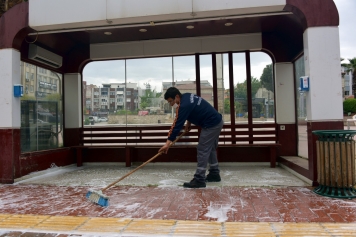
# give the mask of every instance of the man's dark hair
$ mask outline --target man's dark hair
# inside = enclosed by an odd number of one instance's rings
[[[169,87],[171,88],[168,88],[164,95],[164,99],[167,100],[168,98],[175,99],[175,96],[178,95],[179,95],[180,98],[181,96],[182,95],[178,89],[174,87]]]

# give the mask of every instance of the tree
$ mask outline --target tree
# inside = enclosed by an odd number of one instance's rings
[[[228,98],[227,97],[224,101],[224,113],[226,114],[230,114],[230,99]]]
[[[354,96],[356,93],[356,57],[355,57],[351,59],[348,59],[350,63],[346,64],[341,64],[342,66],[346,68],[346,72],[350,72],[351,70],[352,74],[352,92]]]
[[[27,95],[25,94],[22,98],[21,96],[21,100],[36,100],[36,97],[32,95]]]
[[[344,114],[351,113],[355,113],[356,111],[356,99],[348,99],[344,101],[343,102],[343,110]]]
[[[154,90],[148,89],[146,89],[144,95],[139,97],[142,99],[141,100],[140,106],[143,110],[144,109],[148,107],[152,107],[153,103],[153,99],[158,98],[160,97],[162,93],[158,93]]]
[[[246,99],[247,101],[247,80],[246,80],[242,83],[237,83],[235,88],[234,91],[235,98]],[[251,79],[251,87],[252,97],[253,99],[255,95],[260,87],[261,87],[261,83],[257,78],[253,77]]]
[[[270,91],[274,91],[273,82],[273,75],[272,64],[268,64],[270,65],[266,65],[260,78],[261,84],[263,87]]]

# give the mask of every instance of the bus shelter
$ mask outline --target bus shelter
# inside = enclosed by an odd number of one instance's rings
[[[129,0],[83,0],[75,1],[33,0],[14,6],[0,18],[0,107],[1,111],[0,126],[0,183],[13,183],[15,179],[34,171],[46,169],[52,164],[59,166],[82,162],[126,162],[147,160],[165,140],[164,132],[168,131],[170,119],[174,116],[161,96],[168,87],[175,86],[182,91],[197,94],[208,100],[224,117],[225,125],[220,141],[219,162],[270,162],[271,156],[257,144],[278,144],[278,150],[275,155],[277,160],[313,182],[317,183],[316,150],[316,136],[312,134],[313,130],[343,129],[342,94],[339,35],[339,18],[337,9],[333,0],[259,0],[255,1],[233,0],[216,1],[196,0]],[[88,85],[82,73],[93,62],[119,60],[122,66],[123,79],[95,86]],[[148,73],[149,69],[142,66],[157,59],[156,66],[164,59],[172,73],[172,77],[160,80],[154,77],[144,85],[127,77],[131,71]],[[162,156],[159,161],[195,161],[195,147],[199,134],[199,127],[181,142],[186,148],[169,156]],[[189,63],[195,77],[179,79],[174,77],[179,70],[179,61]],[[108,126],[88,126],[86,119],[88,115],[108,118]],[[73,147],[85,145],[89,146],[95,143],[103,146],[89,151],[74,152]],[[264,68],[267,72],[255,76],[254,71],[261,57],[266,58]],[[307,158],[307,166],[300,166],[287,158],[301,156]],[[143,106],[144,100],[152,97],[154,91],[155,98],[149,106]],[[23,95],[13,94],[18,85],[23,88]],[[135,59],[138,66],[130,71],[130,65]],[[131,160],[126,160],[129,152],[135,156]],[[158,82],[159,89],[149,87]],[[208,69],[202,66],[204,62],[209,62]],[[82,161],[78,161],[79,155],[84,157]]]

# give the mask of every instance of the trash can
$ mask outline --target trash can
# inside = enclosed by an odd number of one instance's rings
[[[317,164],[318,180],[319,186],[313,190],[314,192],[320,195],[337,198],[355,198],[356,194],[355,183],[356,185],[355,168],[355,142],[352,137],[356,135],[356,130],[317,130],[311,132],[319,137],[316,143],[317,155]]]

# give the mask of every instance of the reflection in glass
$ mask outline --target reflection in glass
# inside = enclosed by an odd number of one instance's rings
[[[214,107],[213,83],[212,66],[212,55],[208,54],[210,55],[200,55],[200,66],[200,96],[207,101]]]
[[[64,146],[63,145],[62,104],[62,75],[56,73],[27,63],[21,62],[21,79],[25,89],[23,98],[21,96],[21,152],[25,152],[52,149]]]
[[[230,98],[229,73],[229,69],[228,54],[217,54],[216,56],[217,74],[217,82],[218,104],[219,112],[223,115],[223,119],[225,123],[226,124],[231,122],[230,109]]]
[[[128,108],[129,105],[127,100],[127,109],[131,111],[130,115],[128,114],[127,124],[151,124],[166,123],[159,117],[165,113],[163,104],[164,104],[162,89],[165,85],[171,85],[172,81],[172,61],[171,57],[161,57],[163,58],[136,59],[126,60],[127,65],[126,70],[127,79],[126,80],[127,87],[131,86],[133,88],[134,98],[131,99],[137,101],[135,108]],[[144,116],[149,114],[153,116]]]
[[[298,132],[298,155],[302,157],[308,158],[308,146],[306,130],[307,130],[306,122],[307,118],[306,101],[306,94],[298,89],[300,87],[299,80],[300,77],[305,76],[304,60],[304,56],[303,56],[296,60],[294,64],[295,68],[295,74],[296,90],[297,88],[296,95],[297,106]]]
[[[236,116],[235,122],[238,123],[247,123],[248,102],[247,97],[247,85],[246,68],[246,64],[245,53],[234,53],[233,56],[233,61],[234,83],[233,81],[234,89],[234,99],[235,103],[234,107]]]
[[[165,57],[134,59],[107,61],[107,65],[102,62],[93,62],[87,65],[83,72],[83,80],[87,90],[83,92],[86,99],[86,109],[84,112],[84,125],[91,126],[98,126],[106,124],[115,125],[123,125],[170,124],[173,122],[174,112],[164,98],[164,94],[167,89],[172,86],[176,87],[183,93],[196,93],[195,68],[195,56],[178,56],[176,57]]]
[[[275,112],[274,103],[274,85],[272,60],[268,55],[262,52],[254,52],[250,54],[251,56],[251,76],[252,98],[252,113],[253,123],[259,123],[260,121],[273,122],[275,121],[274,110]]]

